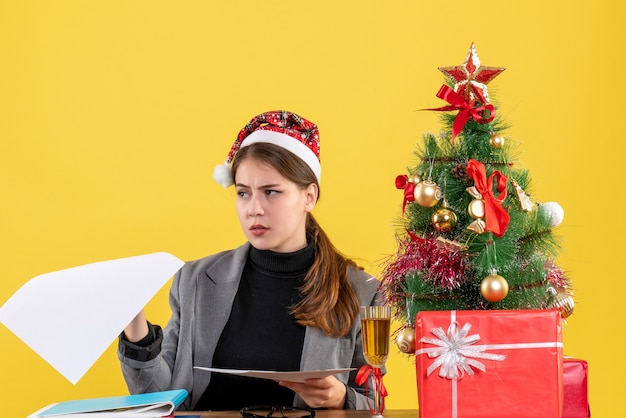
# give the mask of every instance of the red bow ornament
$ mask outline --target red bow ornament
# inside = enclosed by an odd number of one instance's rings
[[[407,175],[398,175],[395,180],[395,184],[397,189],[404,190],[404,196],[402,208],[402,213],[404,214],[406,203],[415,201],[414,193],[416,182],[411,180]]]
[[[469,159],[467,171],[469,176],[474,180],[474,187],[484,202],[485,231],[493,232],[498,237],[502,237],[506,230],[510,221],[510,216],[507,210],[501,205],[507,196],[507,184],[508,178],[503,174],[496,170],[487,178],[484,164],[476,160]],[[493,190],[493,183],[495,179],[498,193],[498,197],[495,196]]]
[[[484,124],[491,122],[495,117],[495,109],[493,105],[489,104],[485,104],[478,107],[474,107],[473,100],[465,101],[464,98],[447,85],[442,85],[436,96],[450,103],[450,105],[438,108],[425,109],[427,110],[440,111],[460,110],[453,123],[452,132],[452,141],[460,133],[471,116],[477,123]],[[483,116],[485,111],[489,112],[487,117]]]
[[[384,410],[384,402],[385,398],[388,394],[386,389],[383,383],[383,377],[381,369],[377,367],[373,367],[368,364],[364,364],[359,370],[355,378],[355,382],[359,385],[365,384],[366,392],[366,397],[368,392],[368,383],[370,374],[372,374],[375,386],[376,393],[379,393],[381,401],[380,410],[381,414]],[[374,413],[373,407],[369,409]]]

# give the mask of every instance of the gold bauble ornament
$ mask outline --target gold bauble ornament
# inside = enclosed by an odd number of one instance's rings
[[[489,142],[489,144],[492,148],[499,149],[503,147],[505,142],[505,138],[502,136],[498,134],[494,134],[490,137]]]
[[[411,326],[406,326],[396,335],[396,343],[399,349],[402,353],[409,354],[415,354],[415,329]]]
[[[499,275],[495,272],[493,272],[482,280],[480,289],[483,298],[490,302],[498,302],[502,300],[507,296],[509,288],[508,283],[503,277]]]
[[[436,205],[442,197],[442,193],[440,187],[434,182],[430,178],[419,183],[415,185],[414,194],[415,202],[424,207],[432,207]]]
[[[550,307],[559,311],[562,318],[567,318],[573,313],[574,309],[574,300],[571,294],[568,292],[559,291],[554,296],[554,300],[551,302]]]
[[[417,174],[413,175],[408,178],[408,182],[415,184],[417,184],[421,182],[422,180],[421,176]]]
[[[446,207],[444,207],[435,211],[432,216],[431,220],[434,227],[438,232],[448,232],[452,230],[456,226],[457,222],[457,215],[451,210]]]

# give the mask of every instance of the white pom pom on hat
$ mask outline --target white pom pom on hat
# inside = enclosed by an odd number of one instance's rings
[[[317,126],[311,122],[291,112],[285,111],[270,111],[256,116],[240,131],[224,163],[214,167],[213,179],[226,188],[230,187],[233,183],[230,165],[236,153],[243,147],[258,142],[271,143],[282,147],[299,157],[311,168],[319,183],[321,179],[320,148],[319,132]]]
[[[228,163],[227,163],[217,165],[214,169],[213,176],[214,180],[225,188],[230,187],[233,183],[230,166]]]

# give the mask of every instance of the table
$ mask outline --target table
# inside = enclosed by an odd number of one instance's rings
[[[316,418],[370,418],[371,414],[369,410],[316,410]],[[224,411],[202,412],[183,411],[175,413],[175,417],[184,418],[184,417],[193,418],[241,418],[241,415],[239,411]],[[399,409],[397,410],[385,410],[383,414],[385,418],[419,418],[419,414],[417,409]],[[280,417],[279,413],[276,417]]]

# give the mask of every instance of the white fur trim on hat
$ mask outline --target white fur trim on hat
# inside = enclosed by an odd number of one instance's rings
[[[294,154],[305,162],[311,169],[315,175],[319,184],[321,181],[321,164],[316,154],[306,145],[297,139],[287,134],[282,133],[269,130],[258,130],[253,132],[245,138],[241,145],[243,147],[259,142],[269,143],[280,146]]]

